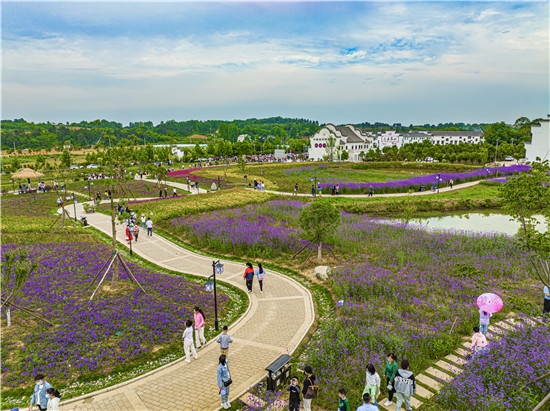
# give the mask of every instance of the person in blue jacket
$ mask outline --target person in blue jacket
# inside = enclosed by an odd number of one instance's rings
[[[47,395],[46,390],[53,387],[49,383],[45,381],[45,378],[43,374],[38,374],[35,378],[35,386],[30,405],[29,411],[35,403],[40,411],[46,411],[49,398],[49,395]]]
[[[217,382],[221,399],[221,407],[227,409],[231,408],[231,406],[228,398],[229,398],[230,385],[226,385],[227,382],[231,380],[229,369],[227,364],[226,355],[222,354],[219,358],[219,364],[217,370]]]

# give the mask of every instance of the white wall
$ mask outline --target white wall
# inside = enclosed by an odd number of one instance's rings
[[[538,157],[544,160],[550,159],[550,114],[548,118],[541,121],[540,126],[534,125],[531,126],[532,138],[531,144],[525,142],[526,154],[527,161],[534,161]]]

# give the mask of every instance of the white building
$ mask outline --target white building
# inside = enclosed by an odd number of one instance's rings
[[[330,156],[330,138],[334,138],[334,146],[332,156],[334,159],[338,159],[338,155],[344,151],[348,152],[350,161],[360,161],[360,152],[366,153],[369,149],[373,148],[373,135],[362,130],[358,129],[351,125],[341,126],[335,126],[332,124],[327,124],[316,133],[310,140],[311,145],[308,150],[309,158],[317,161],[322,160],[324,156]]]
[[[547,115],[547,119],[542,119],[539,124],[531,124],[532,141],[530,143],[526,142],[525,144],[526,152],[526,159],[529,161],[535,161],[538,156],[542,161],[550,159],[550,115]]]
[[[173,155],[178,156],[178,158],[182,158],[185,154],[185,149],[191,149],[197,146],[195,145],[197,144],[156,144],[152,146],[155,147],[171,147],[172,156]],[[206,144],[199,144],[199,146],[203,148],[207,148],[209,146]]]
[[[251,140],[250,136],[247,134],[242,134],[237,137],[237,142],[244,142],[246,139]]]

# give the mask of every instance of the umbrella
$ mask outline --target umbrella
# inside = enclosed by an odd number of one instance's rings
[[[503,306],[503,302],[501,298],[497,295],[493,293],[484,293],[477,298],[477,305],[480,309],[489,313],[495,313],[501,310]]]
[[[37,178],[44,177],[44,174],[41,173],[36,171],[29,168],[25,168],[20,171],[19,171],[12,175],[12,179],[24,179]]]

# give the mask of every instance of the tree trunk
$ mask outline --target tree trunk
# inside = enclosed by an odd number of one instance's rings
[[[322,241],[319,241],[318,250],[318,254],[317,259],[320,260],[322,259]]]
[[[112,220],[112,234],[113,248],[113,252],[116,252],[116,228],[115,213],[113,197],[112,193],[110,197],[111,202]],[[115,267],[112,272],[112,282],[111,286],[113,287],[115,286],[117,281],[118,281],[118,271]],[[114,186],[113,188],[113,193],[114,191]]]
[[[7,327],[10,327],[11,325],[11,307],[8,307],[6,311],[7,321]]]

